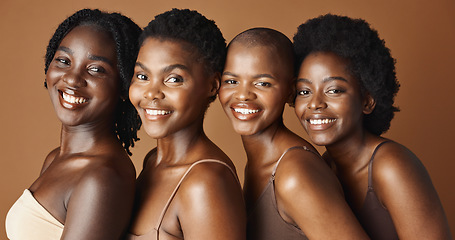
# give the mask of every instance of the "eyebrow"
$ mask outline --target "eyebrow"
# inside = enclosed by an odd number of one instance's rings
[[[69,48],[63,46],[59,46],[57,49],[57,51],[62,51],[72,55],[74,52]]]
[[[276,78],[269,74],[259,74],[252,77],[257,79],[260,78],[268,78],[273,79],[275,80]]]
[[[238,77],[239,76],[231,72],[226,71],[222,73],[222,76],[227,75],[234,77]]]
[[[344,78],[339,76],[335,76],[333,77],[328,77],[323,79],[323,83],[330,82],[328,81],[340,80],[345,82],[349,82]],[[311,83],[310,84],[313,82],[311,80],[304,78],[300,78],[295,81],[297,82]]]
[[[269,74],[256,74],[258,75],[254,75],[253,78],[257,79],[262,78],[268,78],[273,79],[275,80],[276,78]],[[223,75],[228,75],[234,77],[238,77],[238,75],[231,72],[226,71],[221,75],[225,76]]]
[[[108,58],[100,56],[94,55],[89,54],[88,58],[91,60],[100,61],[105,62],[112,66],[113,66],[112,60],[111,62]]]
[[[105,57],[94,55],[89,54],[88,58],[91,60],[100,61],[105,62],[112,66],[114,66],[113,65],[112,61]],[[67,47],[63,46],[59,46],[57,49],[57,51],[62,51],[67,53],[71,55],[75,54],[74,53],[74,51]]]
[[[187,66],[180,64],[174,64],[172,65],[167,66],[161,71],[164,73],[169,72],[175,69],[181,69],[189,72],[189,68]],[[148,68],[143,64],[140,62],[136,62],[135,65],[138,66],[147,72],[151,72],[149,68]]]

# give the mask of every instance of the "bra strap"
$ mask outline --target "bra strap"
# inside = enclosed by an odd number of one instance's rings
[[[228,168],[234,176],[238,183],[239,181],[236,174],[232,168],[227,164],[226,163],[219,160],[210,159],[206,159],[204,160],[200,160],[196,162],[193,163],[186,171],[183,175],[174,189],[163,210],[161,214],[160,213],[159,221],[156,227],[155,227],[157,239],[159,239],[159,230],[165,215],[166,211],[167,211],[181,184],[193,167],[199,164],[209,162],[222,164]]]
[[[376,154],[379,148],[384,144],[388,142],[391,142],[391,140],[386,140],[377,145],[370,159],[369,165],[368,168],[368,188],[371,189],[372,187],[372,171],[373,161]]]
[[[272,179],[276,178],[275,177],[276,171],[278,166],[285,154],[291,150],[299,148],[303,149],[310,152],[314,152],[312,151],[305,146],[294,146],[289,148],[280,156],[280,157],[277,162],[273,170],[272,175]]]

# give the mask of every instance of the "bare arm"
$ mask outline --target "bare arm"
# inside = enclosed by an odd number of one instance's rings
[[[246,217],[242,194],[240,186],[236,179],[229,169],[219,164],[213,163],[205,163],[196,166],[188,176],[188,181],[185,180],[180,189],[181,193],[180,199],[182,206],[182,210],[179,214],[179,218],[182,230],[186,240],[198,240],[203,239],[224,240],[241,240],[246,238]]]
[[[344,198],[341,187],[336,177],[324,161],[316,155],[302,150],[292,150],[282,160],[277,170],[275,184],[278,207],[284,219],[288,219],[299,226],[309,239],[369,239],[349,207]]]
[[[64,231],[61,239],[68,240],[79,240],[104,239],[108,240],[119,239],[125,231],[130,219],[134,195],[134,177],[128,178],[122,176],[113,169],[106,167],[101,167],[86,173],[72,192],[68,203]]]
[[[373,166],[373,184],[376,192],[383,205],[388,209],[393,221],[400,239],[452,239],[446,217],[443,208],[436,191],[426,170],[420,161],[414,154],[404,147],[398,144],[385,144],[376,155]]]

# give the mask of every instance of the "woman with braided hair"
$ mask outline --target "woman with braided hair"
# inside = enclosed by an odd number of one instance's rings
[[[140,121],[134,108],[128,100],[128,88],[133,71],[138,47],[137,40],[141,30],[132,20],[118,13],[108,13],[97,10],[84,9],[75,13],[60,24],[48,44],[45,60],[46,86],[57,116],[62,123],[60,145],[49,153],[44,162],[40,175],[15,203],[8,213],[6,224],[8,238],[16,240],[27,239],[120,239],[125,232],[129,221],[133,204],[135,180],[135,169],[129,157],[130,149],[138,139],[136,133],[140,126]]]

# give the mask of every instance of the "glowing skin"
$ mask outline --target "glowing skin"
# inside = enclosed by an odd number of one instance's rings
[[[281,117],[285,104],[291,93],[291,84],[284,84],[292,81],[292,75],[281,69],[286,69],[283,62],[279,61],[273,61],[274,51],[266,47],[262,46],[247,47],[240,43],[233,43],[229,48],[229,56],[226,61],[219,94],[220,101],[224,110],[231,122],[235,131],[242,135],[251,135],[260,132],[274,124],[281,122]]]
[[[62,41],[56,52],[53,60],[50,64],[46,77],[49,94],[58,118],[66,125],[74,126],[94,121],[112,121],[114,110],[119,100],[119,80],[116,57],[115,45],[110,36],[106,33],[89,26],[78,26],[68,33],[68,34]]]
[[[152,38],[148,38],[144,43],[138,56],[134,74],[129,93],[131,102],[136,108],[142,120],[144,128],[149,136],[153,138],[162,138],[173,134],[190,126],[195,126],[200,123],[208,104],[208,97],[215,94],[216,88],[211,91],[211,85],[207,83],[208,73],[207,75],[202,62],[192,61],[191,53],[184,49],[184,45],[180,43],[172,41],[163,41]]]
[[[364,106],[364,101],[360,93],[360,88],[357,81],[347,70],[347,65],[345,60],[331,53],[323,53],[320,52],[311,54],[305,58],[300,69],[296,85],[297,95],[295,103],[295,111],[301,123],[315,144],[324,146],[333,144],[361,129],[363,117],[364,113],[368,113],[368,109]]]

